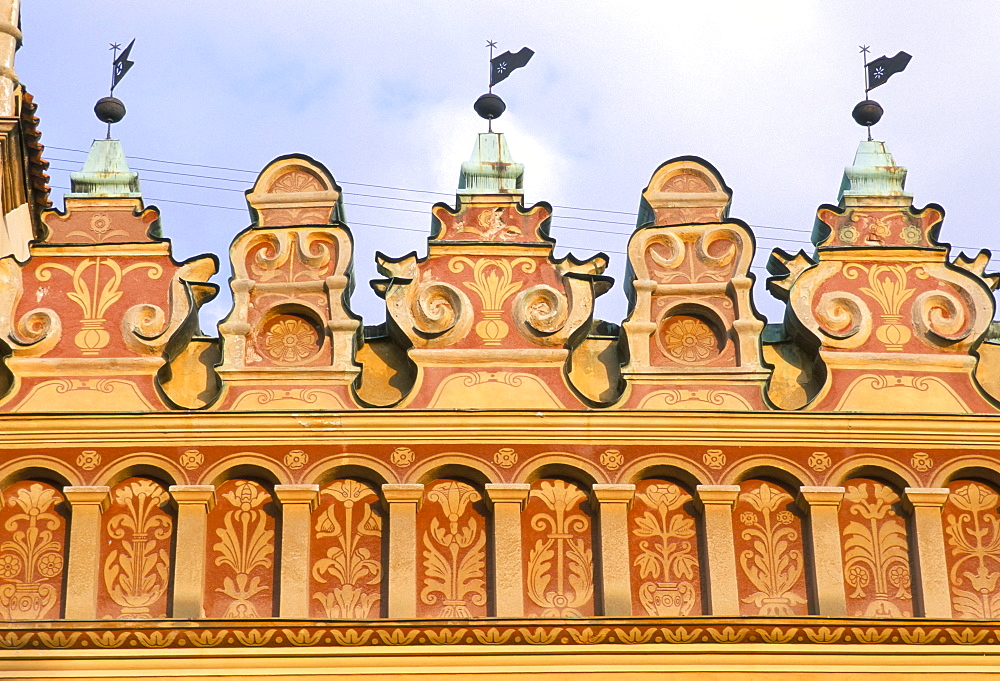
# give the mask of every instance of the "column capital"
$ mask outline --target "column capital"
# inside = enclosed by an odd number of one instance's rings
[[[636,487],[634,484],[593,484],[592,488],[595,499],[600,503],[630,503],[634,498]]]
[[[796,499],[796,504],[801,510],[806,511],[813,507],[824,506],[831,506],[835,508],[839,508],[846,490],[844,487],[822,486],[801,486]]]
[[[424,489],[424,484],[396,484],[388,483],[382,485],[381,489],[386,502],[389,503],[413,503],[418,504],[422,498]]]
[[[951,490],[947,488],[912,488],[906,487],[903,493],[904,507],[908,510],[919,507],[941,508],[946,503]]]
[[[530,484],[524,483],[486,483],[485,488],[486,496],[491,505],[499,503],[517,503],[522,507],[522,511],[530,493]]]
[[[714,505],[726,505],[732,508],[735,504],[738,498],[740,491],[740,485],[697,485],[696,490],[697,500],[701,506]]]
[[[314,510],[317,504],[319,496],[319,484],[290,484],[280,485],[274,485],[273,491],[276,498],[281,506],[288,504],[308,504],[310,512]]]
[[[91,505],[99,506],[101,514],[106,511],[110,503],[110,486],[65,486],[63,490],[64,497],[72,507]]]
[[[195,505],[199,504],[204,505],[204,509],[206,513],[212,509],[216,503],[215,488],[213,485],[170,485],[168,490],[174,502],[180,505]]]

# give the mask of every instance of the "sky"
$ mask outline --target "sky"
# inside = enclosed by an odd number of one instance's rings
[[[872,58],[904,50],[914,57],[904,72],[871,93],[886,111],[873,133],[909,171],[907,185],[916,206],[939,202],[947,211],[941,239],[969,251],[1000,246],[992,221],[995,183],[1000,174],[1000,89],[993,86],[1000,71],[1000,11],[993,2],[907,0],[634,2],[470,0],[460,2],[292,0],[22,0],[23,42],[14,67],[37,102],[56,208],[93,139],[105,135],[92,106],[109,88],[112,43],[134,40],[133,67],[115,91],[129,112],[113,130],[140,176],[147,205],[156,205],[177,259],[213,251],[221,257],[220,294],[201,314],[205,332],[230,309],[228,245],[250,223],[243,194],[269,160],[288,153],[305,153],[326,165],[343,188],[347,222],[356,238],[354,308],[370,326],[384,321],[384,304],[367,285],[376,275],[374,254],[425,253],[432,203],[453,200],[459,173],[485,123],[471,107],[488,86],[488,38],[514,53],[525,45],[536,51],[532,61],[495,88],[509,107],[494,129],[505,133],[514,158],[525,165],[525,203],[547,201],[555,206],[552,234],[557,239],[556,255],[608,253],[616,285],[598,301],[596,316],[618,324],[625,315],[624,256],[642,191],[658,165],[680,155],[697,155],[714,164],[734,193],[730,215],[752,224],[756,239],[754,301],[770,322],[780,322],[784,308],[765,291],[767,257],[774,248],[813,251],[808,239],[818,205],[836,202],[841,176],[866,132],[849,115],[865,90],[861,44],[871,45]]]

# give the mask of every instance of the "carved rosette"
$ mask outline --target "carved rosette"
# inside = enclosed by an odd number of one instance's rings
[[[628,246],[630,314],[623,325],[623,335],[628,348],[628,360],[621,370],[630,387],[622,405],[650,409],[677,409],[766,409],[762,393],[767,374],[761,362],[760,337],[764,324],[753,309],[751,298],[752,276],[749,271],[754,249],[753,237],[745,223],[726,219],[731,193],[715,169],[700,159],[686,157],[668,162],[658,168],[643,193],[639,225]],[[696,395],[712,393],[715,399],[707,400]]]
[[[218,370],[226,390],[217,407],[232,409],[345,408],[351,405],[350,387],[360,371],[353,359],[360,340],[360,321],[349,310],[353,246],[350,232],[340,221],[340,189],[324,166],[303,155],[278,158],[263,170],[248,197],[254,224],[235,239],[232,248],[234,309],[220,326],[223,342],[223,358]]]
[[[795,344],[802,348],[818,348],[826,379],[813,388],[807,408],[818,410],[989,413],[997,410],[972,377],[977,363],[976,350],[989,328],[995,306],[991,290],[996,287],[997,278],[984,272],[989,259],[985,250],[972,259],[961,256],[949,263],[948,248],[934,240],[944,214],[937,205],[917,210],[908,205],[823,207],[818,211],[817,254],[814,259],[801,252],[794,257],[776,248],[769,263],[769,290],[788,305],[788,329]]]

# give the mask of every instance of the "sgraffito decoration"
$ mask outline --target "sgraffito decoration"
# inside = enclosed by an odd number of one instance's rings
[[[360,371],[353,358],[360,341],[360,322],[349,310],[353,245],[349,230],[342,222],[340,189],[327,169],[308,156],[294,155],[275,159],[262,171],[248,197],[253,225],[235,238],[232,247],[234,308],[220,326],[223,343],[223,358],[218,370],[227,390],[216,406],[225,409],[343,409],[353,406],[349,387]]]
[[[769,481],[749,480],[740,484],[741,490],[734,508],[734,538],[739,568],[738,579],[742,616],[787,616],[808,615],[807,594],[804,565],[805,553],[802,541],[802,523],[792,495],[782,487]]]
[[[907,169],[897,166],[882,142],[862,142],[853,166],[846,168],[839,206],[820,206],[812,239],[817,251],[813,258],[802,251],[794,256],[776,248],[768,264],[770,292],[786,303],[787,352],[813,358],[818,353],[820,365],[803,371],[794,383],[808,389],[795,400],[788,399],[788,387],[774,386],[775,400],[785,408],[804,408],[821,411],[995,413],[997,409],[973,377],[978,362],[977,347],[981,344],[994,315],[995,303],[991,293],[1000,281],[996,275],[985,273],[991,256],[984,250],[970,258],[962,254],[950,261],[950,247],[937,240],[945,212],[937,205],[914,209],[911,195],[902,191]]]
[[[899,514],[900,497],[891,487],[876,479],[854,478],[845,483],[846,492],[839,512],[843,546],[844,576],[848,605],[848,615],[862,617],[910,617],[913,613],[908,535],[905,520]]]
[[[960,480],[949,484],[950,494],[943,510],[949,582],[953,615],[961,619],[994,620],[1000,618],[1000,522],[1000,496],[994,488],[980,481]]]
[[[209,515],[210,542],[208,550],[205,611],[208,617],[235,618],[272,617],[274,609],[275,520],[271,495],[263,486],[254,480],[228,480],[217,487],[217,502]]]
[[[629,539],[633,592],[633,613],[657,617],[675,617],[702,614],[702,595],[697,531],[691,494],[677,483],[664,479],[645,479],[636,484],[636,494],[629,511]]]
[[[418,556],[418,617],[462,618],[487,616],[486,567],[486,523],[481,493],[473,486],[463,481],[446,479],[433,482],[425,488],[424,500],[419,509],[417,520],[419,535]]]
[[[594,299],[608,290],[611,280],[602,276],[608,261],[602,253],[582,262],[570,255],[558,260],[553,257],[554,240],[548,235],[552,208],[543,202],[526,209],[519,181],[524,167],[512,163],[502,134],[481,133],[472,160],[464,164],[456,209],[439,203],[432,208],[433,222],[426,258],[413,253],[396,259],[377,253],[378,270],[387,279],[371,282],[377,294],[386,300],[389,337],[405,340],[407,356],[416,368],[415,378],[399,405],[414,408],[559,408],[583,406],[565,377],[570,351],[581,342],[592,321]]]
[[[587,494],[573,483],[559,479],[541,479],[532,483],[526,508],[522,515],[524,543],[525,609],[525,615],[547,617],[586,617],[594,614],[593,518]]]
[[[143,478],[130,478],[111,489],[111,502],[104,516],[102,531],[101,576],[98,603],[98,616],[123,619],[160,618],[167,616],[167,594],[170,572],[170,545],[174,519],[163,508],[170,501],[166,490],[157,482]]]
[[[59,618],[66,546],[66,521],[57,510],[57,505],[63,502],[63,496],[56,488],[46,483],[28,480],[14,483],[3,490],[0,511],[0,527],[3,531],[0,547],[0,620],[29,620]]]
[[[185,390],[178,391],[161,380],[160,371],[184,353],[198,331],[197,316],[200,306],[214,297],[218,288],[207,281],[217,271],[215,258],[205,256],[178,263],[173,260],[169,243],[159,236],[159,211],[144,207],[139,193],[120,196],[67,195],[65,212],[50,210],[41,213],[44,238],[30,244],[30,259],[22,265],[11,259],[0,262],[0,337],[9,344],[11,355],[6,361],[16,380],[0,405],[2,411],[91,411],[95,404],[112,411],[157,411],[191,405]]]
[[[378,494],[368,483],[353,479],[339,479],[324,485],[320,491],[320,501],[312,517],[313,530],[311,580],[312,599],[311,612],[314,617],[337,619],[371,619],[379,616],[382,599],[383,574],[381,541],[383,525]]]
[[[621,406],[644,409],[753,411],[766,408],[763,390],[769,374],[762,364],[760,337],[765,321],[755,313],[751,299],[753,276],[749,271],[754,251],[754,239],[746,223],[727,218],[732,193],[712,165],[691,156],[664,162],[654,173],[642,196],[638,226],[628,244],[627,292],[630,300],[629,315],[622,325],[622,335],[628,346],[628,361],[621,369],[630,389]]]

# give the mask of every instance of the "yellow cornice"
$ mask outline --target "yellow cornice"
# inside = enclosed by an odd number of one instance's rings
[[[896,447],[971,449],[1000,447],[1000,417],[975,415],[873,415],[830,413],[788,413],[768,412],[738,413],[680,412],[492,411],[368,410],[354,412],[199,412],[136,414],[0,414],[0,447],[44,446],[129,446],[154,442],[159,446],[232,445],[283,443],[308,437],[310,444],[360,444],[376,442],[441,443],[483,442],[548,443],[563,445],[599,444],[741,446],[800,446],[819,447],[851,446],[869,449]]]

